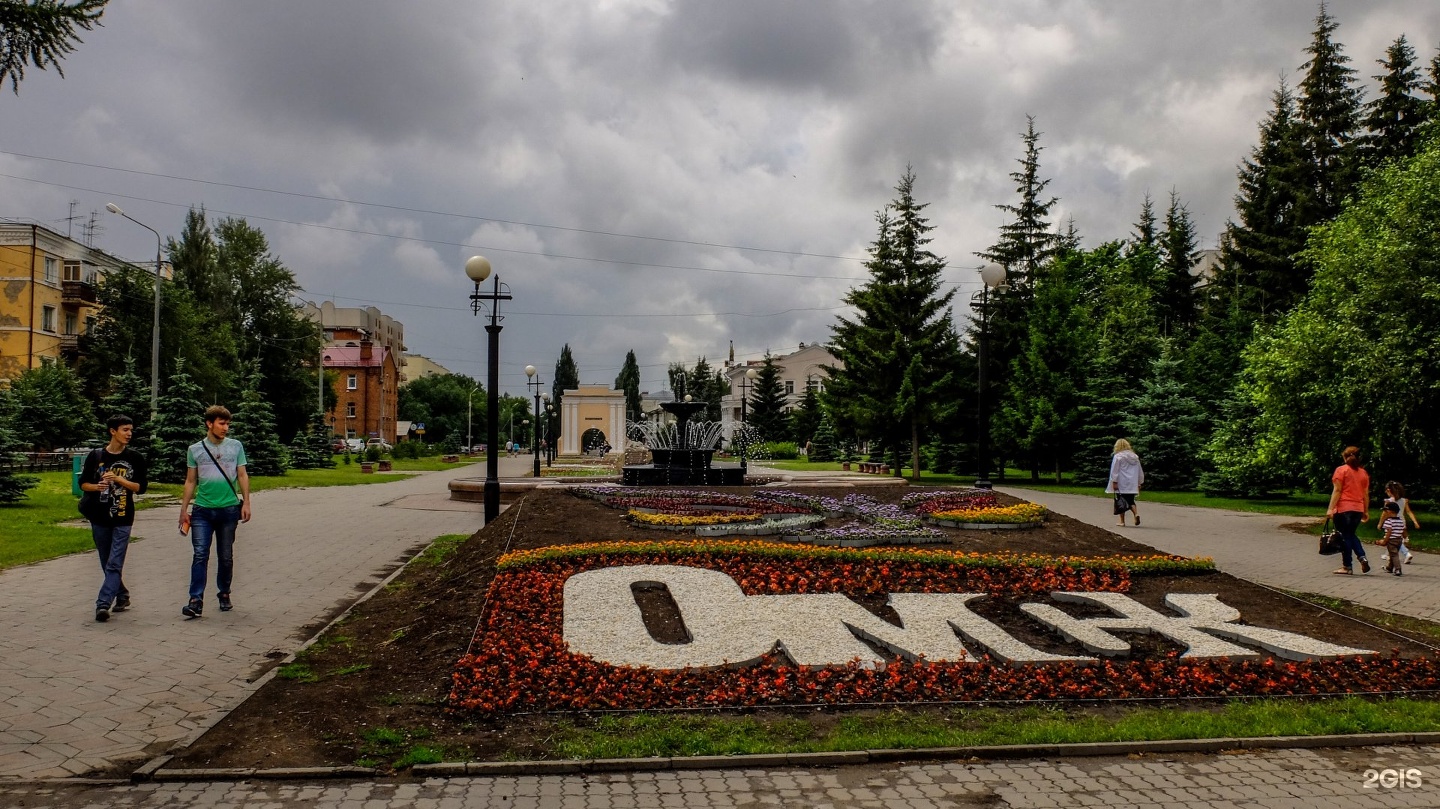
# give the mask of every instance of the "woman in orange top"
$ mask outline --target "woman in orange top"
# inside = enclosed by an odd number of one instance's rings
[[[1332,518],[1336,529],[1342,541],[1342,567],[1332,572],[1341,575],[1352,575],[1352,553],[1359,559],[1363,573],[1369,573],[1371,568],[1366,557],[1363,545],[1356,534],[1359,525],[1368,521],[1369,475],[1360,465],[1360,450],[1354,446],[1344,448],[1342,456],[1344,463],[1336,468],[1332,476],[1333,489],[1327,512],[1327,518]]]

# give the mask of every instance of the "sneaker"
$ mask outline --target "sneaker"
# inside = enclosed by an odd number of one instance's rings
[[[1406,554],[1404,564],[1411,564],[1414,558],[1414,554]]]
[[[1361,559],[1360,561],[1362,573],[1368,574],[1371,570],[1371,566],[1366,559]]]
[[[201,617],[203,609],[203,603],[201,599],[193,598],[181,609],[182,614],[188,617]]]
[[[220,611],[225,612],[231,611],[233,607],[229,594],[219,594],[218,597],[219,607]]]
[[[95,619],[98,622],[107,622],[110,616],[109,610],[103,607],[96,608]]]
[[[127,596],[120,596],[115,601],[111,609],[112,612],[118,613],[123,612],[129,609],[131,604],[130,598]]]
[[[1141,523],[1140,519],[1138,515],[1135,515],[1134,521],[1134,525],[1138,527]]]

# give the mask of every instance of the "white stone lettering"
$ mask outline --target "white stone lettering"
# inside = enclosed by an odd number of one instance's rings
[[[886,661],[870,644],[910,661],[955,662],[975,659],[965,645],[1008,663],[1094,662],[1094,658],[1052,654],[1031,647],[970,610],[969,603],[985,596],[977,593],[891,593],[889,603],[902,620],[900,626],[881,619],[842,594],[746,596],[733,579],[721,572],[684,566],[638,565],[591,570],[570,576],[564,587],[563,637],[570,650],[612,665],[658,669],[705,668],[752,663],[778,647],[795,663],[807,666],[843,665],[855,660],[870,668]],[[1168,594],[1165,603],[1183,617],[1165,616],[1117,593],[1058,592],[1051,595],[1058,601],[1099,605],[1117,615],[1077,619],[1048,604],[1023,604],[1022,611],[1095,654],[1126,655],[1131,648],[1112,631],[1158,632],[1187,647],[1184,657],[1255,657],[1258,652],[1215,636],[1248,643],[1290,660],[1374,653],[1367,650],[1336,646],[1293,633],[1237,624],[1239,612],[1219,602],[1215,595]],[[684,643],[661,643],[649,635],[631,587],[637,584],[665,585],[676,604],[690,639]]]
[[[1295,660],[1374,654],[1373,651],[1330,644],[1290,632],[1236,624],[1240,612],[1220,602],[1216,594],[1167,594],[1164,603],[1184,616],[1177,619],[1155,611],[1122,594],[1103,592],[1057,592],[1052,594],[1056,601],[1094,604],[1110,609],[1116,616],[1075,618],[1053,606],[1041,604],[1025,604],[1020,607],[1025,613],[1054,629],[1067,639],[1079,643],[1091,652],[1109,656],[1126,655],[1130,650],[1130,645],[1110,633],[1116,631],[1159,633],[1186,647],[1182,657],[1220,657],[1241,658],[1258,657],[1259,653],[1249,648],[1218,639],[1216,635],[1256,645],[1279,657]]]

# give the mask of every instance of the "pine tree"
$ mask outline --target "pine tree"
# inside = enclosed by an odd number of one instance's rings
[[[328,426],[322,413],[316,411],[312,416],[311,420],[304,430],[297,432],[289,447],[290,469],[300,469],[333,468],[334,462],[328,435]]]
[[[1305,50],[1311,57],[1302,67],[1306,73],[1299,86],[1298,112],[1310,170],[1309,191],[1315,202],[1314,218],[1302,219],[1297,225],[1303,228],[1331,219],[1339,212],[1343,202],[1353,191],[1359,176],[1355,142],[1362,108],[1363,92],[1354,83],[1355,70],[1347,66],[1350,59],[1343,54],[1343,46],[1332,38],[1339,24],[1321,4],[1311,44]]]
[[[158,412],[150,427],[152,439],[150,465],[152,479],[160,482],[183,483],[187,473],[187,451],[190,446],[205,436],[201,391],[184,369],[184,360],[176,360],[176,371],[169,377],[159,396]]]
[[[1421,128],[1427,116],[1423,102],[1415,94],[1419,88],[1420,73],[1415,65],[1416,53],[1402,34],[1387,50],[1386,58],[1377,61],[1386,73],[1374,76],[1380,83],[1380,95],[1366,105],[1365,134],[1360,139],[1360,148],[1366,165],[1373,166],[1390,159],[1409,156],[1414,153]]]
[[[551,446],[559,446],[561,439],[561,428],[560,417],[564,391],[577,389],[579,385],[578,369],[568,344],[566,342],[557,361],[552,379],[552,399],[553,415],[542,415],[541,419],[546,419],[548,423],[544,429],[540,429],[539,434],[544,435]]]
[[[845,365],[825,368],[830,378],[825,402],[847,430],[857,429],[886,446],[911,445],[911,466],[918,479],[921,429],[953,417],[955,402],[950,396],[960,362],[959,338],[953,328],[950,305],[955,289],[941,291],[945,261],[927,248],[933,228],[922,214],[927,205],[916,202],[913,193],[915,177],[909,167],[896,188],[897,198],[878,214],[879,233],[866,266],[872,278],[863,286],[852,289],[844,299],[860,313],[855,321],[842,317],[833,329],[832,352]],[[903,474],[897,462],[895,475]]]
[[[20,474],[8,467],[8,464],[18,462],[23,459],[21,452],[22,447],[13,428],[13,424],[18,408],[11,390],[0,387],[0,504],[8,504],[18,502],[26,497],[26,491],[38,484],[39,478]]]
[[[1141,284],[1149,287],[1155,287],[1157,278],[1161,276],[1160,264],[1161,242],[1152,198],[1147,191],[1143,200],[1140,218],[1135,224],[1135,231],[1124,248],[1124,254],[1134,274],[1133,283]]]
[[[746,424],[766,441],[772,442],[784,440],[787,430],[787,417],[785,411],[785,393],[780,378],[780,370],[768,351],[755,379],[751,385]]]
[[[1166,215],[1164,230],[1159,239],[1160,254],[1159,279],[1156,289],[1155,302],[1162,333],[1167,335],[1188,333],[1194,324],[1198,313],[1196,286],[1198,280],[1192,271],[1199,258],[1195,228],[1188,209],[1180,203],[1178,195],[1172,190]]]
[[[0,84],[8,79],[16,96],[28,64],[42,70],[52,66],[60,76],[64,76],[59,60],[75,49],[76,44],[82,42],[77,30],[91,30],[99,24],[108,0],[73,0],[62,2],[0,2]]]
[[[637,423],[643,419],[640,388],[641,378],[639,367],[634,350],[629,350],[621,370],[614,383],[615,389],[623,391],[625,395],[626,405],[626,419]]]
[[[1172,341],[1167,340],[1160,356],[1155,362],[1139,396],[1131,403],[1125,425],[1133,447],[1143,460],[1147,487],[1164,490],[1194,488],[1201,472],[1199,460],[1204,438],[1200,431],[1203,421],[1200,405],[1187,393],[1182,379],[1179,357]]]
[[[262,380],[258,367],[253,365],[245,372],[239,407],[232,415],[230,436],[244,445],[247,462],[247,473],[256,476],[284,476],[288,466],[287,453],[276,431],[273,410],[260,391]]]
[[[96,438],[108,441],[108,432],[103,425],[113,415],[127,415],[133,420],[134,426],[129,448],[149,459],[153,451],[151,436],[150,390],[147,382],[136,373],[133,359],[127,359],[123,373],[113,376],[111,393],[102,400],[98,415],[102,425]]]

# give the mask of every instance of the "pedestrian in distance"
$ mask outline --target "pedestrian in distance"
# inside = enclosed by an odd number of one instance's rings
[[[1400,512],[1398,504],[1392,500],[1385,502],[1382,508],[1382,518],[1379,526],[1382,536],[1378,543],[1387,547],[1388,555],[1386,571],[1396,576],[1403,576],[1403,567],[1400,550],[1406,538],[1406,523]]]
[[[1125,511],[1132,512],[1135,526],[1140,526],[1137,497],[1144,483],[1144,473],[1140,458],[1133,450],[1128,440],[1121,438],[1115,443],[1112,453],[1112,463],[1106,491],[1114,495],[1114,512],[1118,519],[1117,526],[1125,526]]]
[[[1361,465],[1359,448],[1354,446],[1347,446],[1342,453],[1342,464],[1336,468],[1332,476],[1332,492],[1327,511],[1327,518],[1333,519],[1335,528],[1341,539],[1342,567],[1332,572],[1338,575],[1353,575],[1352,555],[1359,559],[1362,573],[1369,573],[1371,569],[1362,544],[1356,533],[1359,526],[1368,521],[1368,511],[1370,479],[1368,473]]]
[[[1417,531],[1421,529],[1420,525],[1409,505],[1405,487],[1397,481],[1391,481],[1386,484],[1385,491],[1387,497],[1386,502],[1395,502],[1403,522],[1407,517]],[[1414,556],[1410,551],[1408,545],[1408,531],[1406,541],[1401,545],[1400,554],[1405,565],[1413,562]]]
[[[128,446],[133,436],[133,420],[126,415],[114,415],[106,423],[109,439],[107,444],[90,452],[82,466],[79,485],[82,491],[95,497],[82,497],[104,578],[96,600],[95,621],[107,622],[112,612],[119,613],[131,608],[130,594],[123,582],[122,574],[134,521],[134,495],[145,493],[148,487],[148,468],[145,458]]]
[[[182,497],[179,525],[181,534],[190,533],[193,551],[188,601],[181,611],[187,618],[199,618],[202,614],[212,543],[217,557],[216,586],[219,608],[223,612],[232,610],[233,551],[237,525],[252,519],[246,455],[242,443],[227,437],[230,427],[230,411],[216,404],[205,411],[206,437],[190,446],[187,453],[187,473]]]

